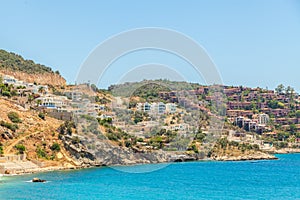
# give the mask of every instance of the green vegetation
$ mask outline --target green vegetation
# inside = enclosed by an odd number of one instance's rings
[[[216,143],[215,148],[225,150],[232,147],[235,147],[243,153],[246,151],[254,150],[258,151],[259,150],[259,146],[256,144],[252,145],[247,143],[240,143],[233,141],[228,141],[227,138],[220,138]]]
[[[195,134],[194,140],[201,142],[203,142],[203,141],[206,136],[205,132],[204,134],[200,129],[196,135]]]
[[[96,119],[95,118],[89,115],[80,115],[80,118],[84,119],[88,121],[92,121]]]
[[[4,153],[3,147],[1,143],[0,144],[0,155],[3,155]]]
[[[22,57],[21,56],[14,53],[10,53],[4,50],[1,50],[0,48],[0,69],[8,69],[13,71],[17,71],[24,72],[30,74],[49,73],[54,73],[50,67],[47,67],[43,65],[34,63],[32,60],[26,60]]]
[[[274,142],[273,145],[274,145],[276,149],[287,148],[288,146],[288,142]]]
[[[72,131],[73,133],[72,129],[75,129],[76,127],[75,123],[72,121],[65,121],[65,123],[60,126],[58,130],[61,135],[67,134],[68,135],[72,135]]]
[[[143,85],[142,86],[138,88],[133,92],[132,96],[137,96],[142,98],[150,102],[159,100],[158,99],[158,96],[159,92],[169,92],[170,90],[170,89],[163,85],[162,85],[155,83],[151,83]]]
[[[19,154],[23,154],[24,153],[26,149],[24,145],[22,144],[18,144],[14,147],[19,151]]]
[[[276,87],[278,88],[275,88],[275,91],[279,94],[283,93],[285,88],[283,84],[281,84]]]
[[[13,85],[7,85],[2,83],[2,80],[0,83],[0,95],[6,97],[11,98],[9,97],[15,96],[17,95],[17,91],[14,89]]]
[[[42,119],[43,120],[45,120],[45,114],[43,112],[39,112],[38,117]]]
[[[112,118],[103,119],[97,118],[98,122],[101,126],[108,127],[112,124]]]
[[[4,121],[0,121],[0,126],[2,126],[7,128],[14,132],[19,128],[17,124],[12,124]]]
[[[124,146],[128,148],[133,147],[137,142],[137,138],[134,136],[132,136],[127,133],[119,128],[117,128],[111,124],[112,120],[111,118],[106,118],[108,119],[98,119],[98,123],[102,126],[104,126],[106,131],[106,138],[112,141],[119,142],[119,146]]]
[[[200,85],[196,83],[192,83],[182,82],[171,81],[164,79],[165,80],[159,79],[161,80],[146,80],[139,82],[129,82],[122,84],[109,86],[108,90],[114,95],[116,96],[131,97],[129,96],[151,97],[157,97],[158,92],[165,92],[173,90],[186,90],[197,89]]]
[[[14,112],[9,112],[7,115],[10,120],[14,123],[21,123],[22,121],[19,116],[18,113]]]
[[[43,149],[39,147],[37,147],[36,151],[37,155],[39,158],[43,158],[48,159],[48,156],[44,149]]]
[[[58,152],[59,152],[61,148],[59,144],[55,142],[51,147],[50,149],[53,151]]]
[[[271,100],[268,102],[268,106],[273,109],[282,108],[284,108],[284,104],[283,103],[276,100]]]
[[[300,118],[300,110],[297,110],[295,114],[297,118]]]
[[[149,144],[150,145],[154,147],[154,149],[162,149],[164,145],[163,144],[163,138],[160,136],[155,136],[151,138]]]
[[[195,143],[193,142],[188,148],[187,150],[189,151],[193,151],[195,153],[199,153],[199,151]]]

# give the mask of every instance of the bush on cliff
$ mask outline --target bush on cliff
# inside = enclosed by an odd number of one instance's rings
[[[51,147],[51,150],[54,151],[55,151],[59,152],[60,150],[61,149],[59,144],[55,142]]]
[[[9,112],[7,115],[10,120],[14,123],[21,123],[22,121],[20,118],[18,113],[14,112]]]
[[[16,147],[15,148],[19,151],[19,154],[23,154],[24,153],[26,149],[24,145],[22,144],[18,144],[14,146]]]

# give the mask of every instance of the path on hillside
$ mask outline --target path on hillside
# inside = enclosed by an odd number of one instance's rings
[[[16,145],[23,140],[27,139],[25,138],[27,137],[35,135],[44,131],[45,130],[40,130],[35,132],[34,132],[23,136],[14,141],[4,149],[4,154],[9,154],[9,153],[15,145]]]
[[[14,141],[10,144],[4,149],[4,155],[7,154],[11,153],[10,152],[15,146],[16,145],[23,140],[24,140],[28,137],[33,136],[39,134],[43,132],[48,128],[49,128],[48,126],[46,127],[42,130],[36,131],[32,133],[24,135],[16,140]],[[72,159],[68,154],[66,150],[63,148],[61,148],[61,152],[65,159],[70,163],[75,166],[76,166],[80,165]]]

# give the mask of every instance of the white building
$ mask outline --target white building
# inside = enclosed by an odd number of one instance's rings
[[[60,96],[52,95],[49,94],[38,98],[37,99],[38,102],[40,99],[40,105],[45,107],[49,109],[54,109],[61,110],[66,109],[66,108],[69,104],[68,98],[64,96]]]
[[[172,103],[167,103],[166,106],[166,112],[172,114],[176,113],[176,108],[177,110],[176,106],[177,108],[176,104]]]
[[[152,103],[151,106],[151,113],[156,114],[164,114],[166,111],[166,105],[162,102],[158,102],[160,103]]]
[[[169,105],[162,102],[154,103],[156,102],[149,104],[151,103],[145,102],[147,103],[138,103],[136,107],[138,111],[150,113],[155,114],[162,114],[166,113],[167,105]],[[169,113],[173,113],[176,112],[176,105],[174,104],[170,104],[168,108],[169,109]]]
[[[137,106],[137,110],[143,112],[147,112],[148,114],[151,110],[151,103],[150,105],[147,101],[146,103],[138,103]]]
[[[267,125],[267,124],[269,121],[270,120],[269,115],[265,114],[259,114],[258,117],[258,124],[263,125]]]
[[[13,84],[13,85],[17,82],[17,78],[16,80],[13,76],[4,75],[3,78],[3,83],[6,84],[10,84],[8,85]]]

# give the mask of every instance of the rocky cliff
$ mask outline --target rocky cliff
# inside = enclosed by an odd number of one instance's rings
[[[61,76],[59,74],[47,72],[39,73],[32,73],[32,74],[25,72],[18,71],[4,70],[0,70],[0,74],[3,74],[12,76],[19,80],[21,80],[30,83],[35,83],[43,85],[64,86],[66,85],[66,80]]]
[[[106,140],[100,140],[93,137],[83,137],[79,136],[80,139],[76,142],[74,142],[74,138],[79,137],[76,135],[65,135],[60,137],[64,143],[64,147],[69,151],[73,158],[75,160],[83,166],[101,166],[124,165],[138,164],[151,163],[156,163],[171,162],[171,155],[163,151],[147,152],[139,152],[128,148],[124,148],[110,144],[110,142]],[[90,145],[94,146],[91,148],[86,148],[90,146]]]

